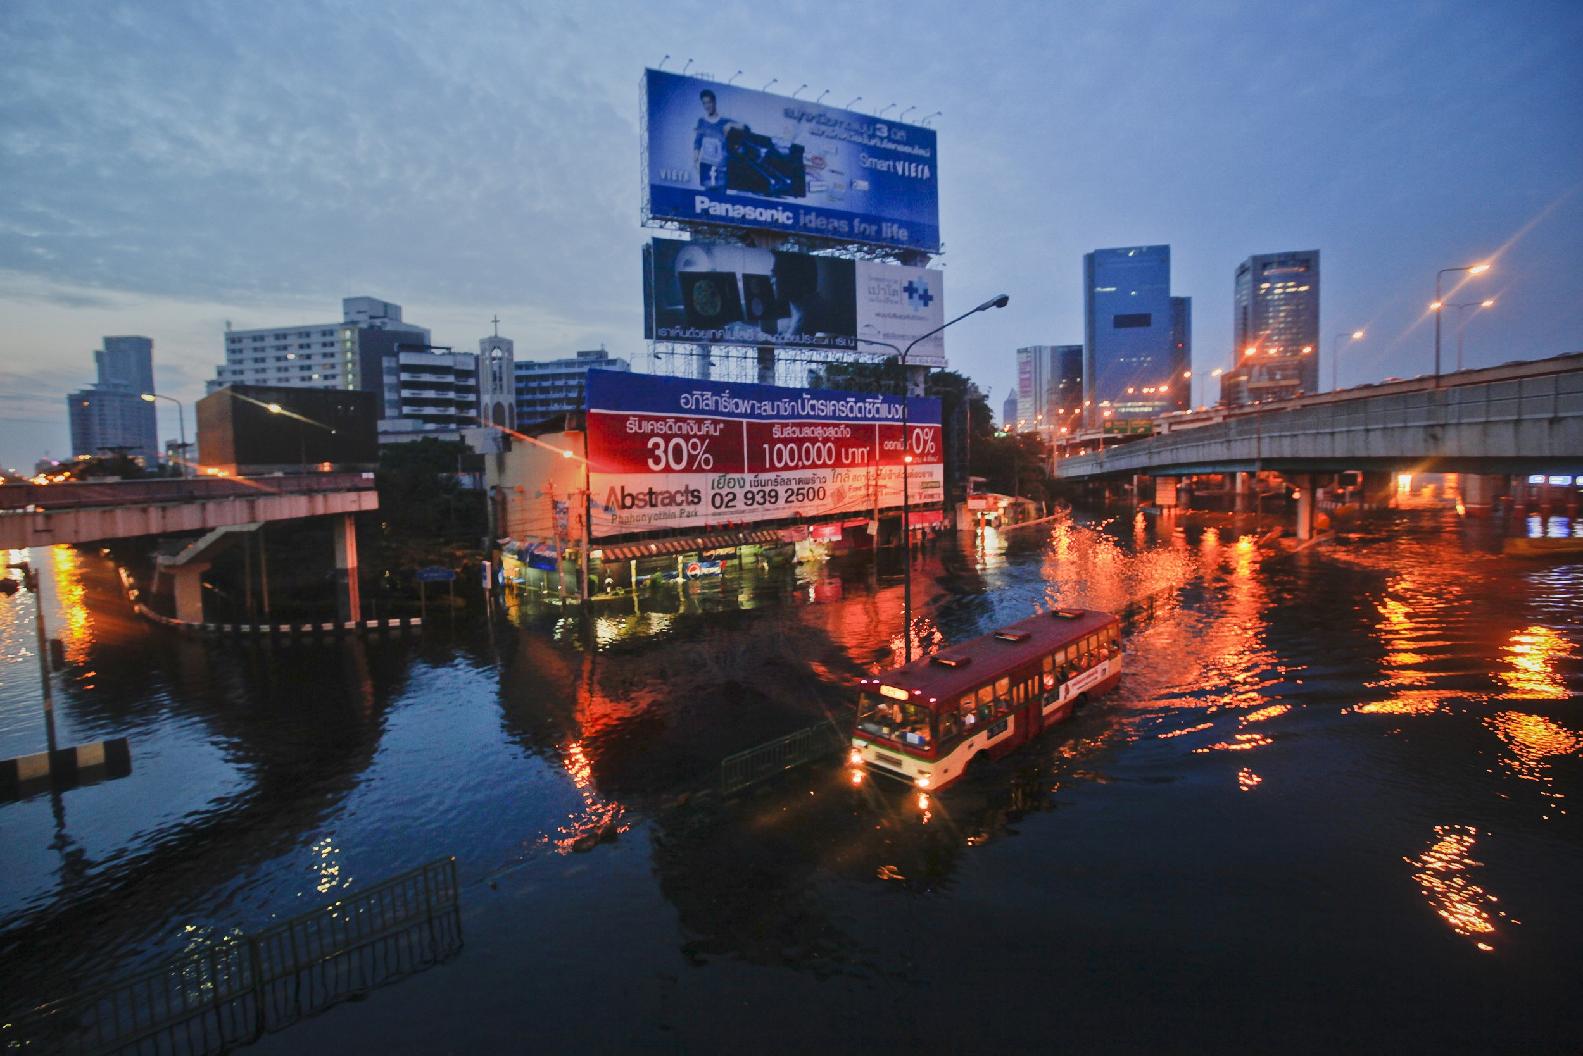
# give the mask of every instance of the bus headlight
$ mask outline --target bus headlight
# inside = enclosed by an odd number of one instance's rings
[[[862,751],[858,748],[854,747],[850,749],[848,756],[848,763],[852,766],[860,766],[863,761]]]
[[[919,774],[915,780],[916,786],[920,789],[928,789],[931,784],[931,778],[929,774]]]

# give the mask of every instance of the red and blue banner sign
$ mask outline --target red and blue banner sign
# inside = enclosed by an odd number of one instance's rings
[[[943,498],[943,442],[939,399],[911,397],[904,418],[901,396],[739,384],[592,370],[587,379],[587,430],[593,537],[600,538],[659,530],[698,529],[770,520],[817,518],[900,506],[904,471],[912,505],[937,505]]]

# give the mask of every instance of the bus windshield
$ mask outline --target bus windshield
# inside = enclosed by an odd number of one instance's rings
[[[915,747],[928,747],[932,744],[931,727],[931,714],[927,708],[908,702],[899,701],[865,692],[860,695],[858,715],[858,728],[867,733]]]

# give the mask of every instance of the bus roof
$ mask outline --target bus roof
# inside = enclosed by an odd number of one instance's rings
[[[1004,626],[980,637],[945,647],[930,655],[866,681],[869,686],[887,686],[905,690],[916,704],[955,698],[1001,676],[1024,663],[1061,648],[1118,620],[1114,615],[1103,611],[1060,608]]]

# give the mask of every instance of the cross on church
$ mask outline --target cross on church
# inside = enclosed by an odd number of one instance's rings
[[[491,321],[494,326],[494,336],[498,338],[498,325],[500,321],[497,313]]]

